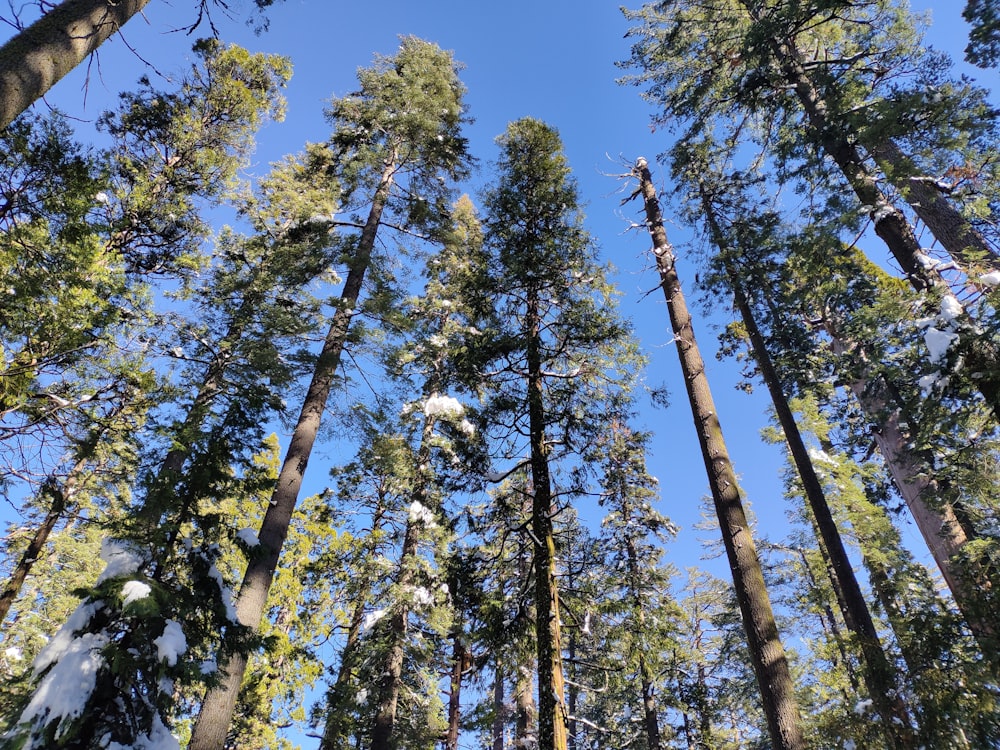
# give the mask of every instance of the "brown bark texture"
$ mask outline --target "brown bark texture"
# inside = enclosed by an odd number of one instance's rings
[[[64,0],[27,27],[21,30],[0,48],[0,128],[5,128],[21,113],[44,95],[55,84],[79,64],[148,4],[149,0]]]
[[[249,562],[237,600],[236,609],[240,625],[256,629],[264,613],[268,594],[288,530],[309,459],[336,374],[353,314],[374,247],[377,232],[393,179],[396,165],[386,164],[340,298],[340,303],[326,337],[267,510],[258,534],[260,545],[258,553]],[[247,662],[245,655],[236,654],[222,669],[225,676],[223,683],[207,693],[192,732],[189,750],[223,750]]]
[[[704,461],[748,641],[749,649],[774,750],[802,750],[806,747],[800,724],[800,716],[788,663],[778,632],[760,563],[708,383],[703,362],[695,340],[691,321],[674,263],[674,254],[666,234],[658,200],[646,159],[639,158],[632,172],[641,185],[635,195],[641,195],[661,281]]]

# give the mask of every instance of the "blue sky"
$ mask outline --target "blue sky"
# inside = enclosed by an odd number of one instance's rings
[[[667,384],[673,405],[665,411],[646,405],[641,425],[657,433],[649,468],[662,481],[662,510],[683,528],[668,557],[679,567],[701,564],[698,538],[711,534],[694,530],[707,484],[685,397],[662,294],[643,295],[657,283],[647,256],[648,236],[624,232],[639,205],[619,209],[618,182],[609,174],[623,171],[621,159],[652,158],[669,147],[668,134],[649,129],[650,110],[635,89],[615,84],[622,72],[613,64],[628,55],[627,25],[616,3],[585,0],[509,0],[505,2],[385,0],[376,3],[336,2],[329,0],[284,0],[270,9],[270,31],[256,37],[242,23],[215,16],[222,37],[253,49],[291,56],[296,71],[287,91],[289,103],[287,121],[264,128],[251,172],[264,175],[269,163],[329,134],[321,114],[325,100],[354,90],[356,68],[370,64],[374,53],[393,54],[400,35],[414,34],[451,50],[466,67],[462,77],[469,90],[467,102],[475,122],[468,131],[472,150],[484,166],[468,188],[471,193],[489,176],[486,166],[496,156],[493,140],[511,120],[530,115],[559,128],[584,201],[588,227],[600,243],[604,257],[617,266],[624,313],[631,317],[651,362],[647,379],[652,385]],[[710,320],[698,319],[695,324],[731,455],[762,526],[773,539],[781,538],[784,508],[779,473],[783,462],[779,450],[759,440],[767,406],[762,387],[752,398],[735,390],[737,366],[715,360],[715,326],[729,321],[729,300],[717,300]],[[80,119],[80,132],[148,69],[118,38],[102,48],[84,97],[82,69],[59,83],[46,101]],[[194,2],[152,0],[143,18],[132,19],[123,36],[160,73],[182,70],[193,39],[172,30],[194,18]],[[956,0],[914,1],[913,7],[934,9],[930,39],[958,59],[967,36]],[[685,259],[690,233],[680,226],[667,226],[680,257],[680,273],[689,291],[695,270]],[[963,68],[987,87],[998,90],[996,73]],[[318,475],[337,457],[335,448],[327,447],[328,460],[318,457],[309,468]],[[924,548],[912,526],[905,536],[918,551]],[[884,248],[868,243],[876,261]],[[725,565],[715,564],[714,573],[725,576]],[[656,170],[661,184],[667,173],[662,168]]]
[[[619,209],[618,181],[609,175],[622,171],[621,158],[653,157],[669,148],[669,134],[649,129],[650,110],[635,88],[615,83],[622,72],[614,63],[628,56],[627,24],[615,2],[555,0],[509,0],[503,3],[387,0],[371,4],[330,2],[323,0],[283,0],[269,10],[270,30],[255,36],[238,17],[251,3],[237,1],[235,21],[216,11],[215,21],[223,38],[253,49],[290,56],[296,70],[287,90],[288,112],[285,122],[268,124],[260,135],[251,174],[265,175],[269,163],[329,134],[321,113],[327,99],[356,89],[355,69],[370,64],[374,53],[393,54],[400,35],[412,34],[439,43],[463,63],[470,112],[475,121],[468,131],[472,150],[483,166],[467,188],[472,194],[488,176],[488,163],[496,156],[493,141],[510,120],[531,115],[559,128],[584,201],[588,226],[601,245],[604,257],[617,267],[624,313],[632,318],[651,363],[647,381],[670,388],[672,405],[667,411],[646,407],[641,422],[656,433],[649,469],[663,482],[663,510],[683,528],[669,555],[679,567],[699,563],[698,532],[692,530],[707,488],[661,294],[645,295],[657,283],[647,257],[648,237],[624,231],[639,205]],[[129,47],[152,65],[154,79],[184,69],[194,37],[175,30],[194,19],[194,2],[153,0],[142,17],[133,19],[124,29],[124,40],[115,38],[102,48],[88,78],[81,68],[59,83],[45,101],[80,120],[78,127],[84,139],[93,120],[142,74],[151,72]],[[764,391],[749,397],[733,388],[739,377],[734,363],[715,361],[715,327],[729,321],[729,300],[715,300],[710,319],[697,318],[695,326],[731,454],[749,498],[769,535],[779,537],[784,504],[779,478],[782,458],[777,448],[762,444],[758,432],[766,422]],[[931,41],[959,59],[967,36],[956,2],[919,0],[914,9],[932,9]],[[691,234],[679,224],[667,227],[677,250],[681,275],[690,291],[694,268],[685,259]],[[997,75],[965,66],[961,68],[996,92]],[[662,185],[666,170],[654,170]],[[323,463],[318,459],[311,470],[321,472]],[[873,256],[884,251],[871,245]]]

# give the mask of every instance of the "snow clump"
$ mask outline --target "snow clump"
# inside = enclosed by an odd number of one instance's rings
[[[249,527],[246,527],[237,532],[236,537],[250,548],[258,546],[260,545],[259,539],[255,530]]]
[[[435,518],[432,511],[415,499],[410,505],[408,511],[408,519],[410,523],[422,522],[425,526],[432,527],[435,525]]]
[[[122,607],[126,606],[133,602],[147,597],[151,592],[151,587],[142,581],[130,580],[124,584],[121,591],[123,598]]]
[[[157,657],[160,662],[166,662],[168,666],[175,666],[179,656],[187,650],[187,642],[181,626],[177,621],[168,618],[162,635],[152,641],[157,648]]]
[[[455,398],[448,396],[432,396],[426,400],[424,407],[424,413],[426,417],[438,416],[457,419],[462,417],[465,411],[464,406]]]
[[[122,542],[107,537],[101,542],[100,558],[105,561],[106,567],[95,582],[98,586],[105,581],[134,573],[145,563],[145,558],[133,549],[131,549]]]

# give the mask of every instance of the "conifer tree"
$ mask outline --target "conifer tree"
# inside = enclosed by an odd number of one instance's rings
[[[567,734],[555,523],[561,506],[582,489],[578,480],[560,489],[551,476],[558,462],[582,449],[591,431],[598,428],[600,408],[624,382],[627,357],[632,356],[627,327],[617,315],[603,269],[595,263],[593,242],[582,227],[577,194],[557,133],[544,123],[526,117],[510,124],[498,141],[501,150],[495,183],[484,195],[484,235],[489,257],[487,294],[492,297],[497,311],[490,323],[483,369],[494,372],[484,387],[488,392],[487,410],[505,459],[522,461],[530,477],[526,490],[531,501],[530,530],[533,549],[533,574],[538,686],[538,746],[544,750],[567,750]]]
[[[364,278],[375,255],[380,226],[393,214],[399,226],[432,229],[443,213],[448,194],[447,181],[463,175],[466,168],[465,142],[458,131],[463,121],[462,88],[452,56],[429,43],[408,36],[395,57],[379,59],[375,67],[359,71],[360,92],[333,102],[328,114],[336,129],[330,140],[332,178],[338,179],[342,187],[342,206],[367,207],[367,218],[359,223],[360,234],[344,242],[349,271],[288,448],[267,513],[260,528],[260,552],[251,559],[240,588],[237,606],[239,623],[253,629],[259,623],[322,416],[340,364],[341,355],[361,296]],[[191,750],[222,748],[246,663],[246,656],[236,651],[224,665],[225,683],[207,694],[192,735]]]
[[[805,748],[799,713],[788,662],[782,645],[735,475],[722,435],[718,416],[713,403],[675,266],[675,257],[665,231],[657,197],[646,159],[640,158],[633,169],[640,186],[632,195],[643,199],[646,223],[653,241],[653,250],[669,312],[697,432],[704,459],[721,532],[734,582],[752,660],[772,741],[777,748]]]

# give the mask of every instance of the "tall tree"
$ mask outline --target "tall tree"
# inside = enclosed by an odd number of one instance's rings
[[[627,328],[615,312],[604,270],[596,264],[594,244],[583,227],[576,190],[556,131],[540,121],[527,118],[511,123],[501,138],[496,182],[484,195],[484,229],[489,259],[489,287],[482,292],[495,299],[496,312],[490,326],[485,369],[494,373],[485,385],[489,394],[488,413],[495,414],[496,438],[505,442],[504,457],[522,459],[530,477],[527,489],[531,502],[530,530],[533,544],[534,596],[538,682],[538,743],[543,750],[567,750],[567,735],[555,520],[562,503],[583,487],[576,479],[560,490],[551,477],[557,463],[577,453],[600,423],[600,404],[612,399],[623,381],[631,346]]]
[[[781,642],[753,538],[740,495],[737,479],[724,442],[717,412],[714,405],[675,266],[675,257],[664,228],[663,219],[647,162],[641,157],[636,163],[633,173],[640,183],[632,197],[642,197],[646,223],[653,241],[653,251],[672,325],[700,445],[741,612],[750,652],[772,741],[777,748],[805,748],[805,743],[800,726],[799,712],[788,662]]]
[[[331,177],[338,178],[343,186],[342,204],[369,207],[358,236],[346,242],[349,272],[290,441],[269,507],[258,534],[262,548],[249,564],[240,589],[237,606],[239,623],[254,629],[260,620],[309,459],[363,287],[363,280],[373,260],[379,230],[391,211],[401,226],[413,228],[432,227],[441,216],[448,193],[447,182],[464,174],[468,164],[460,128],[464,118],[462,100],[463,91],[452,56],[432,44],[408,36],[395,57],[379,59],[375,67],[358,71],[361,88],[356,95],[334,101],[328,114],[336,129],[331,139]],[[191,750],[222,748],[246,664],[246,655],[237,652],[225,663],[225,683],[207,694],[191,738]]]

